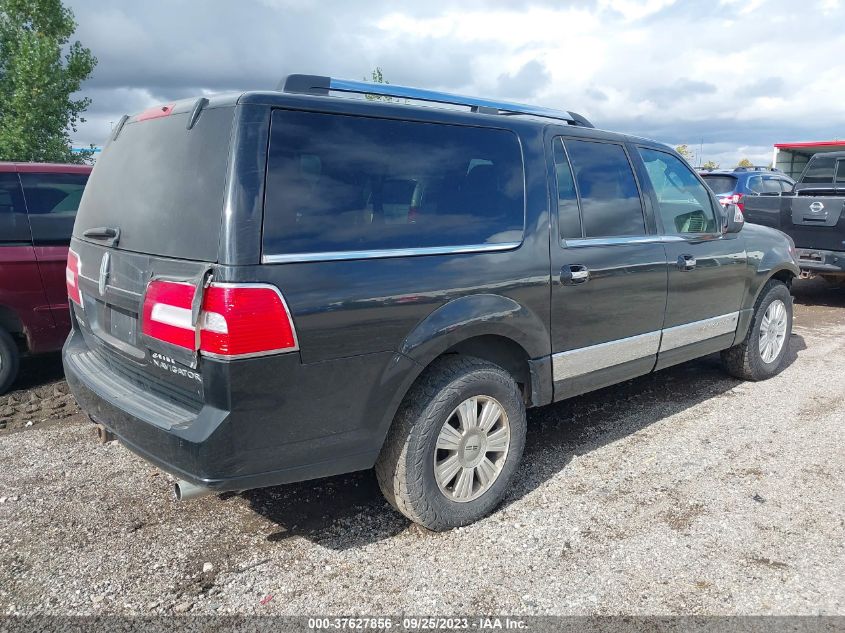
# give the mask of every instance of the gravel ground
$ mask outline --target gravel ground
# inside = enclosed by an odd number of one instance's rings
[[[845,453],[842,448],[842,423],[845,418],[845,290],[814,282],[798,285],[795,328],[787,370],[766,383],[744,384],[723,375],[715,358],[703,359],[531,413],[525,462],[504,505],[491,517],[466,528],[436,535],[411,525],[382,501],[373,474],[368,472],[235,495],[214,496],[179,505],[171,500],[167,477],[116,443],[96,444],[90,424],[70,405],[17,410],[34,392],[37,400],[64,401],[63,385],[48,359],[41,384],[25,378],[0,439],[0,613],[103,614],[237,613],[298,614],[406,613],[623,614],[845,614]]]

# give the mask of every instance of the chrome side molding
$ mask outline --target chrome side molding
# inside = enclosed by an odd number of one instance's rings
[[[553,380],[557,382],[644,358],[699,342],[735,332],[739,322],[739,311],[727,314],[634,336],[576,349],[557,353],[552,356],[553,364]]]
[[[553,355],[553,372],[554,380],[558,381],[586,374],[627,362],[657,354],[660,343],[661,334],[660,330],[591,346],[563,352]]]
[[[735,332],[738,324],[739,311],[716,317],[664,329],[659,351],[662,352],[678,348],[719,336]]]
[[[367,250],[288,254],[270,254],[262,256],[261,261],[266,264],[281,263],[294,263],[303,262],[390,258],[415,256],[460,254],[467,253],[494,252],[512,250],[521,246],[522,242],[507,242],[486,244],[411,248],[403,249],[399,248],[393,249]]]

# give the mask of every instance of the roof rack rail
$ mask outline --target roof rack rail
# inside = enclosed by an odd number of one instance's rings
[[[738,166],[733,169],[734,172],[762,171],[768,171],[781,172],[782,170],[773,167],[765,166]]]
[[[532,115],[552,119],[565,121],[570,125],[592,128],[594,127],[586,118],[574,112],[557,110],[543,107],[491,100],[389,84],[382,84],[340,79],[323,76],[291,74],[279,83],[278,90],[288,93],[318,95],[328,95],[330,91],[376,95],[470,107],[473,112],[508,115]]]

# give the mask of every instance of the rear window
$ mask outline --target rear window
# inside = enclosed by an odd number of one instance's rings
[[[735,190],[736,184],[736,178],[730,176],[702,175],[705,182],[715,194],[720,195],[731,193]]]
[[[273,113],[267,175],[264,220],[264,254],[285,255],[519,243],[522,239],[524,220],[524,177],[520,146],[515,134],[505,130],[280,110]]]
[[[121,229],[118,248],[156,255],[215,262],[217,257],[230,138],[234,107],[205,109],[191,130],[186,129],[188,113],[179,114],[126,124],[115,141],[108,143],[101,154],[91,175],[81,203],[74,229],[74,236],[80,238],[86,229],[107,226]]]
[[[801,183],[816,184],[832,184],[835,160],[833,157],[823,157],[815,156],[810,162],[801,178]]]

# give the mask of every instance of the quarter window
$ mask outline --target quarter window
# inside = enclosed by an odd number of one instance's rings
[[[271,254],[299,254],[517,243],[522,241],[524,222],[524,175],[520,145],[515,135],[507,130],[281,110],[273,113],[267,175],[264,220],[264,252]]]
[[[574,178],[561,138],[557,138],[554,142],[554,153],[557,190],[559,233],[561,240],[582,238],[582,229]]]
[[[835,179],[835,183],[845,183],[845,160],[838,160],[837,165]]]
[[[657,199],[658,210],[665,233],[678,235],[716,232],[717,226],[709,192],[706,186],[701,183],[684,163],[672,154],[647,148],[638,148]]]
[[[596,237],[635,236],[646,234],[642,204],[632,169],[622,145],[576,140],[566,140],[565,145],[570,158],[581,201],[584,234],[587,238]]]

